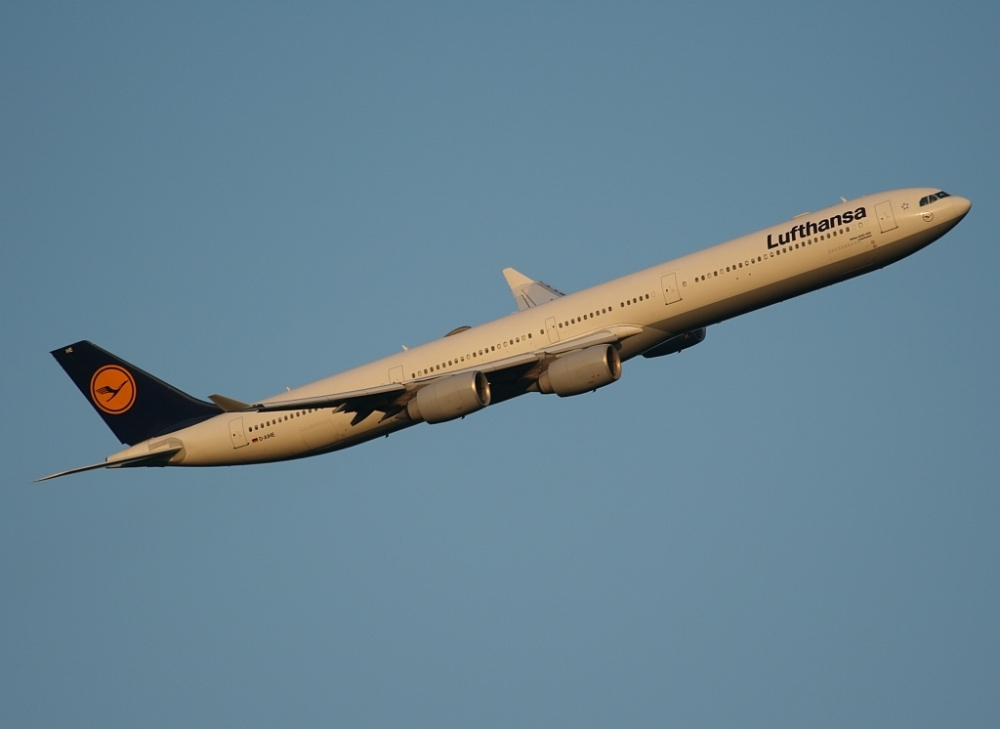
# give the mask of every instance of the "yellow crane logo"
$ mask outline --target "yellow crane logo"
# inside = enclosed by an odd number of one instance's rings
[[[133,376],[124,368],[118,365],[107,365],[97,370],[91,379],[90,392],[92,401],[101,411],[113,415],[120,415],[126,413],[134,404],[136,397],[136,385]]]

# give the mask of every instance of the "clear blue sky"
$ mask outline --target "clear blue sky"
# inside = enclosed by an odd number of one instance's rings
[[[997,212],[1000,195],[1000,7],[995,2],[677,6],[669,4],[125,5],[5,3],[0,9],[0,267],[3,486],[0,500],[0,722],[3,726],[994,727],[1000,715],[1000,418]],[[891,268],[711,328],[705,343],[676,357],[628,362],[617,384],[578,399],[528,396],[447,425],[423,426],[342,453],[291,463],[231,469],[98,471],[35,486],[30,479],[102,459],[119,445],[47,352],[86,337],[191,393],[254,400],[513,311],[501,269],[510,265],[570,292],[849,198],[885,189],[928,185],[971,198],[972,214],[942,241]]]

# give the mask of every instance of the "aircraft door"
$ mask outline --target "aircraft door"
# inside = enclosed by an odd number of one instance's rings
[[[894,217],[891,202],[887,200],[876,204],[875,208],[881,232],[885,233],[897,228],[897,224]]]
[[[243,417],[239,417],[230,420],[229,425],[230,433],[234,450],[248,445],[248,443],[243,425]]]
[[[554,317],[548,317],[545,322],[547,332],[550,343],[555,343],[559,341],[559,337],[556,320]]]
[[[677,285],[676,273],[670,273],[661,277],[661,284],[666,304],[674,303],[681,300],[681,295]]]
[[[403,365],[399,365],[394,367],[389,370],[389,377],[390,383],[401,383],[403,380]]]

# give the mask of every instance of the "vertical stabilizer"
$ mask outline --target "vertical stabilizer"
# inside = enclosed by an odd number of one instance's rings
[[[82,341],[50,352],[121,442],[131,445],[214,416],[223,411],[217,405],[198,400],[87,341]]]

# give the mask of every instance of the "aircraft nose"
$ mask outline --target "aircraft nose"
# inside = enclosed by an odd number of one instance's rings
[[[964,218],[970,210],[972,205],[971,201],[966,198],[959,196],[951,196],[952,205],[955,210],[956,216],[959,219]]]

